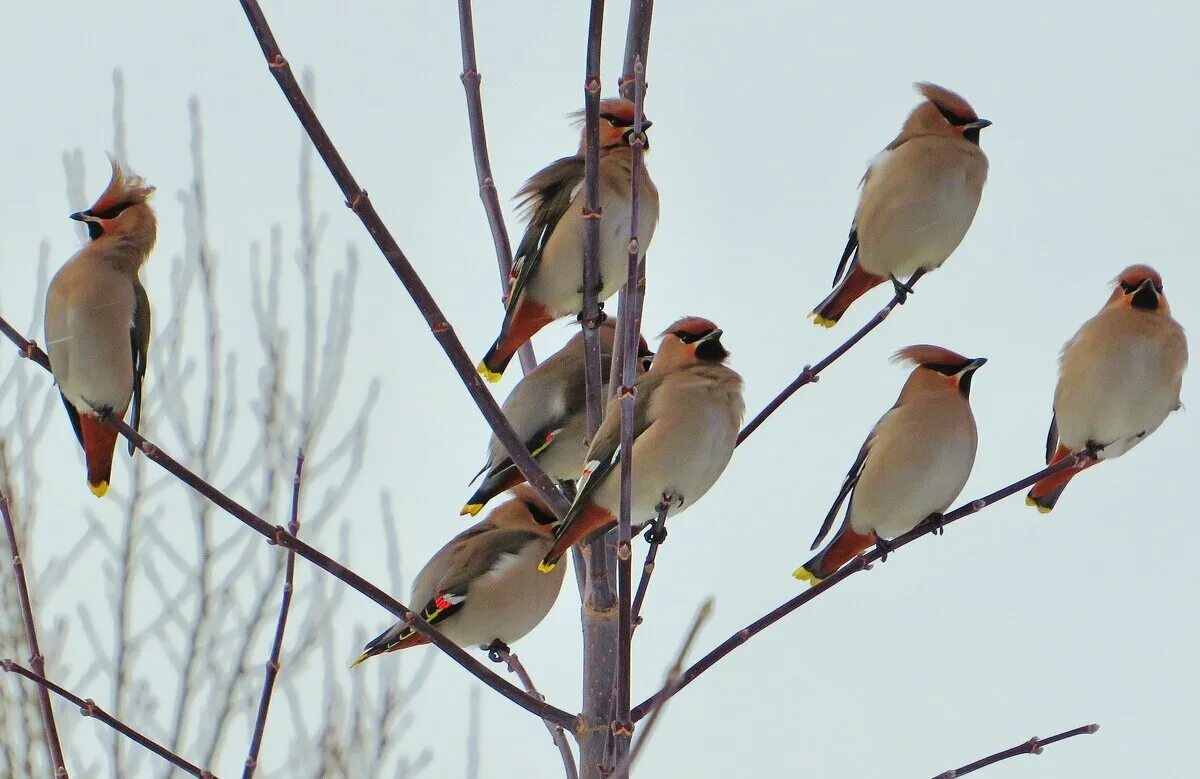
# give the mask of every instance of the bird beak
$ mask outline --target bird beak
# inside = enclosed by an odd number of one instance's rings
[[[987,358],[979,357],[971,360],[966,367],[965,371],[974,371],[981,367],[987,363]]]
[[[102,221],[89,210],[84,211],[76,212],[69,215],[70,219],[81,222],[97,222]]]
[[[964,129],[973,129],[980,130],[992,125],[992,121],[985,119],[979,119],[968,124],[964,125]]]
[[[724,331],[720,329],[716,329],[697,341],[698,344],[710,341],[719,340]]]

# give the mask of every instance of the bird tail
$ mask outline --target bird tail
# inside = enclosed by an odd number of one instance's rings
[[[588,503],[562,525],[556,535],[553,545],[539,564],[539,571],[548,572],[553,570],[561,558],[571,546],[614,522],[613,516],[606,510],[594,504]]]
[[[491,383],[499,381],[505,369],[519,348],[531,339],[540,329],[555,319],[546,307],[538,303],[530,302],[527,298],[521,300],[513,314],[506,317],[500,334],[479,365],[478,372]]]
[[[118,431],[112,426],[91,414],[80,414],[80,427],[87,471],[87,479],[90,490],[98,497],[103,497],[108,490]]]
[[[871,534],[858,534],[847,526],[843,526],[829,545],[792,574],[801,581],[808,581],[813,587],[835,572],[848,561],[874,545],[875,539]]]
[[[1041,480],[1033,485],[1026,497],[1026,504],[1037,508],[1039,512],[1045,514],[1050,512],[1055,506],[1062,493],[1072,478],[1081,471],[1094,464],[1095,460],[1085,460],[1084,462]],[[1053,465],[1071,454],[1071,450],[1060,444],[1047,465]]]
[[[815,323],[824,327],[833,327],[840,319],[853,302],[871,289],[883,283],[887,279],[864,271],[855,261],[846,275],[828,296],[809,314]]]
[[[389,629],[366,645],[363,652],[354,660],[350,667],[354,668],[370,658],[381,654],[400,650],[429,643],[429,638],[409,628],[404,628],[398,633],[394,633],[395,627]]]
[[[465,515],[476,516],[492,498],[525,482],[525,477],[515,465],[510,460],[506,460],[500,466],[490,471],[478,489],[474,492],[460,512],[460,516]]]

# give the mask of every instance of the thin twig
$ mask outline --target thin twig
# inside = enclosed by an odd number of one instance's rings
[[[827,368],[883,322],[897,305],[901,304],[901,296],[897,293],[887,305],[840,346],[815,365],[804,367],[799,375],[757,414],[740,432],[737,439],[738,446],[762,425],[762,423],[799,389],[807,384],[817,381],[821,372]],[[919,268],[906,283],[910,289],[926,272]]]
[[[601,283],[600,262],[600,223],[602,216],[599,191],[599,108],[601,88],[600,71],[601,43],[605,0],[591,0],[587,43],[584,100],[584,149],[585,165],[583,219],[583,264],[582,277],[583,299],[580,321],[584,336],[586,413],[589,439],[594,435],[603,418],[601,362],[596,329],[604,319],[598,298]]]
[[[652,701],[647,721],[640,736],[618,768],[617,775],[626,775],[645,746],[666,706],[667,701],[676,691],[686,657],[700,630],[711,614],[714,602],[709,598],[699,608],[672,665],[668,670],[662,690]]]
[[[631,618],[632,624],[635,628],[642,623],[641,613],[651,577],[655,568],[657,553],[665,537],[665,525],[670,503],[666,499],[657,505],[658,514],[647,534],[648,546],[645,560],[635,596],[631,608]]]
[[[90,699],[85,700],[34,671],[24,667],[10,659],[2,659],[0,663],[0,668],[7,672],[20,675],[78,706],[82,716],[95,718],[186,772],[201,779],[218,779],[215,775],[207,770],[199,768],[122,721],[109,714],[99,707]]]
[[[151,460],[224,511],[273,543],[293,551],[386,609],[424,636],[468,671],[490,687],[532,713],[568,729],[573,729],[576,717],[547,703],[536,700],[486,667],[403,604],[363,577],[288,532],[286,528],[272,525],[228,496],[184,466],[119,418],[112,417],[106,421]],[[11,328],[0,327],[6,335]],[[6,322],[0,316],[0,325],[7,326]],[[32,349],[40,355],[41,351],[34,345]],[[17,334],[18,344],[25,341]]]
[[[517,655],[502,647],[495,647],[491,651],[508,667],[509,671],[516,674],[527,692],[538,699],[545,700],[544,696],[540,693]],[[578,779],[578,772],[570,745],[562,728],[547,721],[543,721],[561,755],[563,762],[566,779]]]
[[[633,101],[635,94],[634,87],[635,77],[634,72],[636,60],[640,60],[644,68],[647,64],[653,7],[653,0],[630,0],[630,8],[628,17],[626,41],[623,63],[623,71],[619,84],[621,95]]]
[[[287,556],[280,609],[270,655],[265,671],[265,678],[248,755],[243,773],[243,779],[251,779],[256,770],[271,700],[279,670],[284,634],[294,590],[295,553],[289,549]],[[304,455],[302,451],[297,456],[292,491],[291,511],[288,531],[294,536],[298,535],[300,525],[299,516],[299,506],[304,460]]]
[[[851,560],[833,574],[778,607],[731,636],[686,670],[669,697],[685,687],[725,656],[763,630],[830,589],[850,576],[863,570],[884,555],[883,551],[876,548]],[[946,525],[973,514],[1050,476],[1072,468],[1091,456],[1084,451],[1073,454],[1050,466],[947,513],[937,522],[926,520],[912,530],[889,541],[888,554]],[[646,715],[655,699],[653,695],[631,711],[635,723]]]
[[[1023,743],[1009,749],[1001,751],[956,769],[947,771],[937,775],[934,779],[956,779],[983,768],[1012,757],[1027,754],[1040,754],[1045,746],[1076,736],[1096,733],[1099,729],[1099,724],[1091,724],[1069,730],[1044,739],[1035,737]]]
[[[11,517],[8,497],[0,492],[0,514],[3,518],[11,555],[12,564],[30,656],[29,661],[38,675],[45,676],[45,662],[38,641],[32,603],[21,557],[15,527]],[[68,777],[60,741],[48,692],[42,687],[38,694],[39,705],[47,740],[47,746],[55,777]]]
[[[239,0],[266,59],[269,69],[346,199],[346,204],[360,219],[425,319],[430,331],[443,349],[471,397],[514,463],[553,513],[561,518],[570,504],[554,482],[544,471],[518,437],[497,403],[480,378],[450,323],[376,211],[365,190],[360,187],[306,98],[287,61],[282,54],[257,0]]]
[[[480,196],[488,221],[497,257],[502,293],[507,295],[511,284],[512,251],[492,172],[488,150],[481,94],[481,78],[476,59],[472,9],[470,0],[459,0],[458,5],[463,69],[460,78],[464,87],[467,105],[469,126]],[[537,365],[531,342],[527,342],[517,350],[523,372],[527,374]]]

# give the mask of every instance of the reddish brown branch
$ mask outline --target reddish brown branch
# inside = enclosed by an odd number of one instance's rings
[[[637,706],[631,714],[635,722],[644,717],[658,696],[670,697],[685,687],[721,659],[763,630],[856,573],[867,568],[884,554],[880,549],[874,549],[867,553],[856,557],[817,585],[792,598],[727,639],[694,664],[680,677],[679,682],[669,693],[664,689]],[[889,546],[896,550],[946,525],[973,514],[992,504],[1019,492],[1046,477],[1072,468],[1091,455],[1081,452],[1067,457],[1055,464],[945,514],[938,523],[926,520],[912,530],[890,541]]]
[[[45,662],[38,641],[32,604],[14,525],[7,496],[0,492],[0,513],[3,519],[10,549],[12,564],[30,656],[29,661],[38,675],[45,676]],[[45,688],[39,688],[38,694],[39,706],[47,740],[47,746],[55,777],[68,777],[61,745],[48,692]]]
[[[280,609],[269,660],[266,665],[264,683],[248,754],[243,773],[243,779],[251,779],[256,770],[271,700],[279,670],[283,640],[294,589],[295,551],[288,550]],[[293,536],[298,536],[300,524],[299,517],[299,506],[304,460],[304,453],[300,452],[297,457],[292,489],[291,510],[288,532]]]
[[[485,386],[448,320],[376,211],[368,196],[355,179],[307,100],[288,63],[282,54],[257,0],[239,0],[262,50],[270,71],[345,197],[347,206],[357,215],[424,317],[431,332],[443,349],[473,400],[514,463],[557,517],[564,514],[569,504],[554,481],[543,471],[517,436],[495,400]]]
[[[628,17],[626,43],[623,61],[623,72],[619,85],[622,96],[634,100],[635,62],[640,59],[644,69],[648,60],[648,53],[654,0],[630,0],[630,8]]]
[[[884,321],[895,307],[902,302],[898,293],[889,303],[848,339],[814,366],[805,366],[799,375],[757,414],[739,433],[737,443],[739,445],[762,425],[762,423],[798,390],[807,384],[817,381],[820,373],[831,365]],[[910,288],[924,275],[925,271],[920,269],[906,282]]]
[[[476,59],[472,9],[470,0],[459,0],[458,4],[463,71],[460,76],[465,91],[472,148],[479,187],[479,193],[488,221],[497,257],[502,292],[507,295],[511,281],[512,250],[494,180],[488,151],[481,95],[481,78]],[[531,342],[527,342],[518,351],[523,372],[527,373],[537,365]]]
[[[504,647],[494,647],[491,651],[508,667],[509,671],[516,674],[526,692],[538,699],[545,700],[544,696],[539,692],[527,671],[517,656]],[[578,772],[572,751],[563,729],[547,721],[543,721],[563,760],[564,770],[567,779],[578,779]]]
[[[1036,737],[1016,746],[996,753],[956,769],[947,771],[937,775],[934,779],[955,779],[1015,756],[1030,754],[1040,754],[1044,747],[1066,739],[1081,735],[1097,733],[1100,725],[1092,724],[1075,728],[1044,739],[1040,739]]]
[[[596,329],[604,319],[598,296],[601,281],[600,266],[600,221],[602,217],[599,190],[599,108],[601,89],[600,62],[604,8],[604,0],[591,0],[587,41],[584,101],[584,146],[585,168],[583,217],[584,247],[582,279],[583,303],[580,320],[584,336],[586,408],[589,438],[594,435],[603,419],[601,362]]]
[[[207,770],[199,768],[127,724],[104,711],[90,699],[83,699],[34,671],[24,667],[10,659],[2,659],[0,663],[0,668],[9,673],[15,673],[28,679],[79,707],[82,716],[95,718],[135,742],[161,757],[187,773],[202,779],[217,779],[214,774]]]
[[[669,503],[665,500],[658,505],[658,514],[647,534],[648,546],[645,560],[634,599],[631,608],[631,620],[634,627],[639,626],[642,622],[641,613],[651,577],[655,568],[657,554],[666,534],[665,525]]]
[[[428,637],[432,643],[484,683],[531,713],[568,729],[573,729],[575,717],[560,709],[535,699],[491,671],[404,605],[372,583],[316,549],[301,541],[283,527],[272,525],[222,492],[171,457],[120,419],[112,418],[107,421],[155,463],[229,514],[272,542],[293,551],[386,609],[409,625],[417,632]],[[2,328],[6,334],[12,329]],[[6,324],[0,316],[0,324]]]

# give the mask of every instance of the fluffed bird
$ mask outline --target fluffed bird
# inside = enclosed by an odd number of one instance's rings
[[[1046,448],[1046,464],[1053,464],[1083,449],[1096,456],[1085,458],[1075,466],[1036,483],[1028,493],[1026,503],[1047,514],[1053,508],[1070,479],[1099,460],[1120,456],[1156,430],[1173,410],[1179,409],[1182,378],[1188,360],[1185,330],[1172,318],[1160,274],[1148,265],[1133,265],[1122,271],[1104,308],[1086,323],[1063,348]]]
[[[891,280],[902,300],[911,289],[902,280],[920,270],[929,271],[940,267],[963,240],[976,213],[988,172],[988,159],[979,146],[980,130],[989,126],[961,96],[943,87],[925,82],[914,85],[925,100],[910,113],[899,134],[871,163],[860,183],[861,194],[847,242],[835,274],[833,292],[814,309],[811,316],[818,325],[833,327],[853,302],[874,287]]]
[[[564,316],[580,314],[583,304],[582,278],[584,250],[583,219],[585,162],[584,155],[585,140],[582,136],[577,154],[557,160],[533,176],[518,193],[528,224],[515,256],[501,332],[477,368],[488,381],[498,381],[515,352],[545,325]],[[631,213],[632,147],[634,103],[621,97],[601,100],[599,131],[600,244],[598,300],[602,303],[616,292],[626,280]],[[659,195],[644,166],[640,169],[638,227],[640,253],[644,256],[653,236],[659,213]],[[644,121],[643,128],[649,128],[652,122]]]
[[[709,490],[723,472],[733,452],[744,411],[743,378],[724,364],[730,354],[721,343],[722,332],[711,320],[688,316],[668,327],[650,369],[635,381],[636,394],[633,429],[631,521],[636,525],[656,517],[657,506],[667,498],[669,516],[692,506]],[[539,566],[543,571],[554,570],[560,557],[576,542],[616,524],[620,505],[621,414],[619,397],[613,399],[590,447],[573,504],[556,530],[554,544]]]
[[[563,571],[550,577],[539,574],[534,565],[552,545],[552,524],[555,520],[528,485],[517,486],[511,499],[498,506],[483,520],[453,538],[426,563],[413,582],[409,605],[453,642],[461,646],[490,647],[495,641],[508,645],[532,631],[549,613],[561,589]],[[429,643],[429,639],[400,621],[369,642],[351,668],[376,655]]]
[[[577,333],[564,347],[541,363],[515,386],[502,407],[514,430],[548,475],[560,481],[577,479],[587,450],[587,437],[583,333]],[[494,497],[524,482],[526,478],[515,465],[496,436],[492,435],[488,447],[488,461],[480,472],[485,478],[459,514],[474,516]],[[615,330],[614,320],[607,319],[596,329],[600,347],[602,376],[608,378]],[[643,370],[651,354],[644,339],[639,341],[638,367]]]
[[[959,495],[970,475],[977,449],[977,428],[968,398],[974,372],[986,362],[986,358],[968,358],[939,346],[915,345],[898,351],[893,359],[916,364],[893,407],[874,425],[849,471],[811,547],[815,550],[827,535],[843,504],[849,500],[844,521],[827,547],[794,572],[795,577],[815,585],[863,551],[876,544],[886,549],[886,541],[911,530],[928,517],[942,514]]]
[[[126,172],[113,160],[111,181],[99,199],[88,209],[69,216],[86,224],[90,240],[56,273],[47,290],[44,328],[51,368],[73,428],[84,451],[89,489],[99,498],[107,493],[118,432],[107,420],[124,417],[132,401],[131,426],[136,430],[140,424],[142,393],[151,329],[151,312],[148,298],[138,274],[156,241],[156,218],[146,199],[155,191],[142,178]]]

